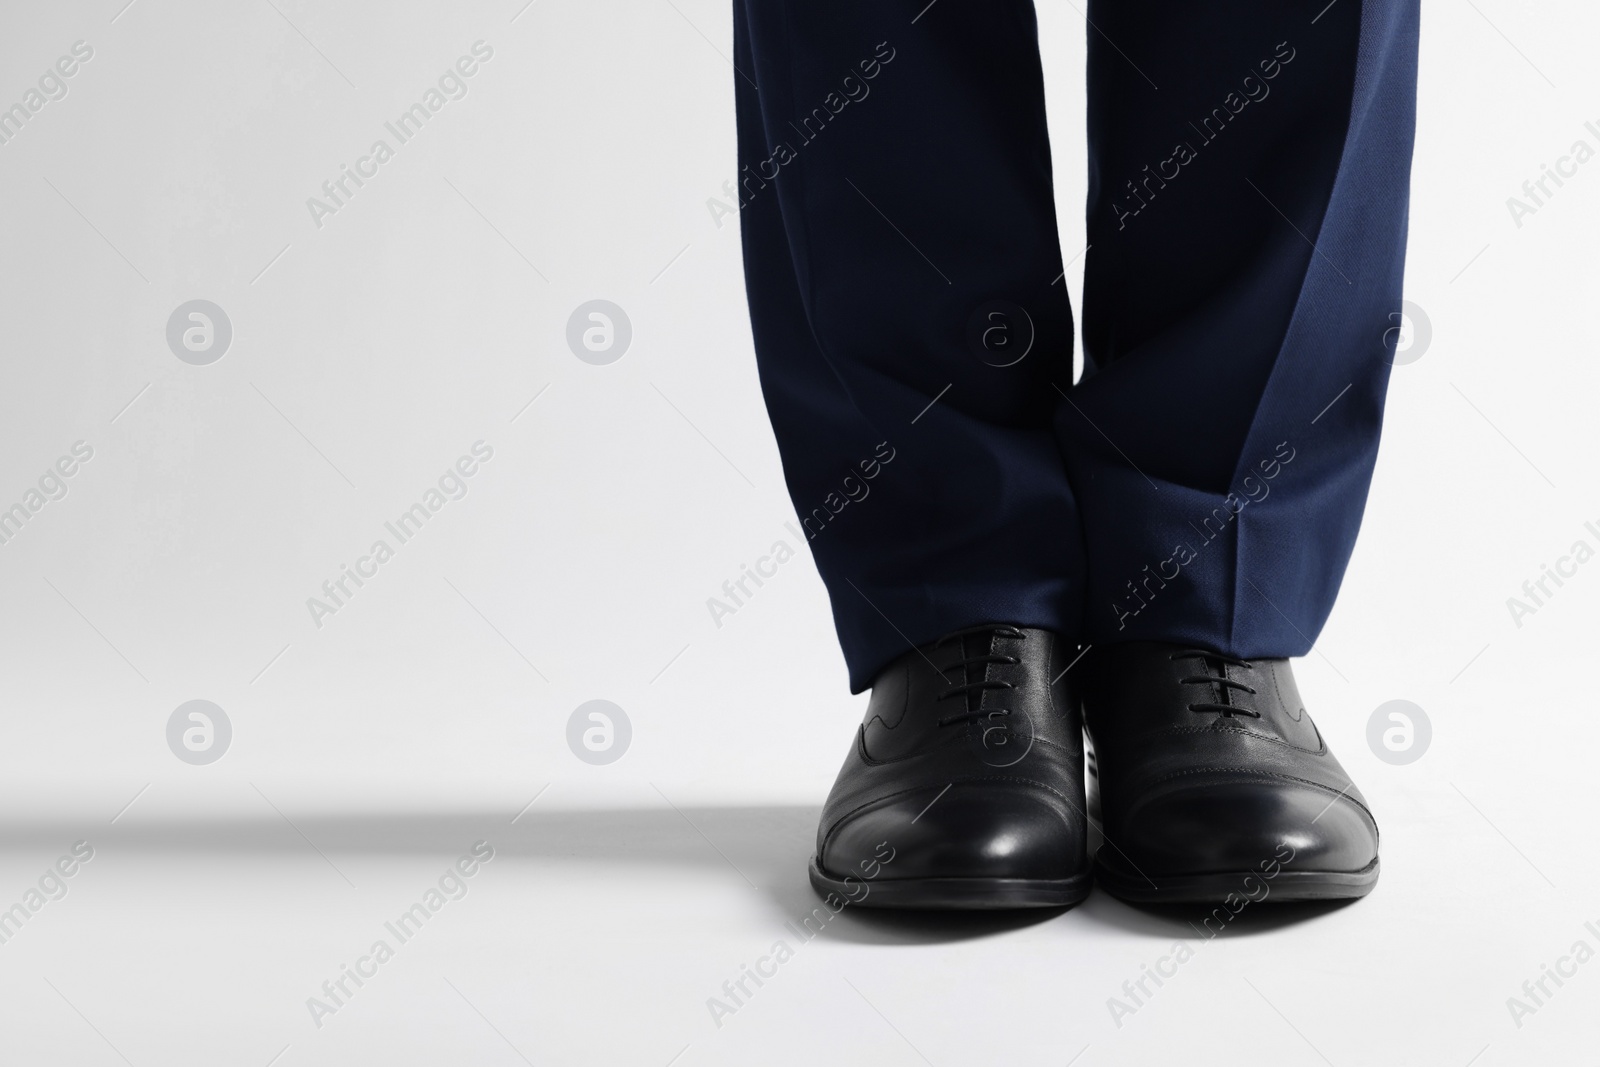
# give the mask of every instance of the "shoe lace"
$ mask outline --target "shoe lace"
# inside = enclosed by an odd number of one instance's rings
[[[1249,685],[1226,676],[1226,667],[1231,665],[1246,670],[1255,670],[1254,664],[1247,660],[1205,649],[1191,648],[1171,653],[1168,660],[1199,659],[1203,667],[1209,669],[1214,661],[1218,664],[1218,672],[1187,676],[1180,679],[1181,684],[1203,684],[1223,687],[1225,697],[1228,691],[1242,691],[1251,695],[1257,694],[1257,690]],[[1261,712],[1223,702],[1211,701],[1203,701],[1188,704],[1188,710],[1197,713],[1216,713],[1223,717],[1246,716],[1260,719]]]
[[[964,698],[984,690],[1002,690],[1015,688],[1011,682],[981,678],[950,683],[950,673],[960,671],[959,677],[965,679],[970,667],[995,663],[1009,665],[1020,664],[1020,657],[990,651],[980,655],[963,657],[939,669],[948,684],[947,688],[935,698],[936,702],[960,696]],[[985,647],[992,649],[992,638],[1001,636],[1025,640],[1027,635],[1020,629],[1012,626],[990,625],[970,628],[952,633],[940,639],[934,647],[938,648],[954,641],[962,641],[973,634],[985,634],[990,638]],[[958,723],[975,723],[981,720],[1009,716],[1012,711],[1007,708],[970,710],[938,719],[938,725],[942,727]]]

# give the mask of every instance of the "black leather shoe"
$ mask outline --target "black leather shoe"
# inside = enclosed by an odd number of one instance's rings
[[[1113,895],[1137,902],[1253,900],[1290,901],[1360,897],[1371,891],[1379,875],[1377,825],[1365,802],[1327,746],[1301,701],[1287,659],[1244,660],[1206,650],[1164,643],[1131,643],[1094,648],[1072,674],[1081,674],[1085,721],[1094,749],[1105,842],[1096,854],[1096,878]]]
[[[1065,670],[1076,650],[1050,631],[988,624],[958,632],[901,656],[876,678],[862,726],[824,808],[810,874],[812,885],[823,897],[861,906],[950,909],[987,909],[1065,906],[1081,901],[1092,886],[1087,853],[1081,719]]]

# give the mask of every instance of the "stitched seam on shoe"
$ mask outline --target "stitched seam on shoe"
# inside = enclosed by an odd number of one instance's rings
[[[890,759],[874,759],[865,750],[865,740],[863,734],[860,755],[864,763],[870,766],[887,766],[908,760],[934,754],[944,749],[971,742],[962,734],[957,734],[948,740],[942,741],[929,748]],[[1073,754],[1071,749],[1059,743],[1041,738],[1034,738],[1031,744],[1046,746],[1057,750],[1069,756]]]
[[[1287,710],[1288,704],[1283,698],[1276,668],[1274,667],[1271,672],[1275,693],[1277,697],[1279,707]],[[1305,709],[1301,706],[1291,718],[1297,723],[1302,722],[1305,714]]]
[[[1065,721],[1068,717],[1056,701],[1056,687],[1050,679],[1050,672],[1054,666],[1054,657],[1059,645],[1059,639],[1053,631],[1044,631],[1048,636],[1048,647],[1045,654],[1042,658],[1045,672],[1043,681],[1051,713],[1056,717]]]
[[[1037,787],[1068,803],[1069,807],[1077,809],[1066,795],[1048,784],[1034,779],[1010,775],[983,775],[981,776],[962,776],[951,779],[949,785],[996,781],[1001,782],[1010,782]],[[898,790],[864,801],[838,817],[833,824],[835,830],[853,816],[868,808],[881,802],[929,788],[931,786],[915,786]],[[829,838],[834,832],[830,829]]]
[[[1309,749],[1286,740],[1240,727],[1207,725],[1205,726],[1170,726],[1123,738],[1128,743],[1151,740],[1170,735],[1186,736],[1208,733],[1232,733],[1265,741],[1289,748],[1295,751],[1321,756],[1327,754],[1327,747],[1318,730],[1319,748]]]
[[[818,847],[818,861],[835,835],[852,817],[873,806],[929,787],[917,786],[896,791],[864,801],[836,818]],[[1073,804],[1067,796],[1048,784],[1027,778],[1002,775],[985,775],[976,777],[958,777],[951,780],[950,785],[992,781],[1013,782],[1038,788],[1055,796],[1065,802],[1076,814],[1084,810]],[[1071,823],[1063,819],[1070,830]]]

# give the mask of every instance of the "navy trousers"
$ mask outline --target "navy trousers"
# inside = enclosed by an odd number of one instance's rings
[[[1400,303],[1415,104],[1418,0],[1090,0],[1088,8],[1088,195],[1081,380],[1073,381],[1074,326],[1058,239],[1036,23],[1031,0],[734,0],[740,212],[747,287],[759,372],[791,496],[829,593],[854,692],[892,658],[954,629],[992,621],[1048,628],[1084,643],[1178,640],[1245,657],[1305,655],[1329,613],[1355,540],[1375,460]]]

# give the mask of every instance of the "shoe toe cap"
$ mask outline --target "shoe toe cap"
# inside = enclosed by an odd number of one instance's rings
[[[1354,872],[1367,868],[1377,858],[1378,838],[1376,825],[1364,808],[1350,798],[1307,784],[1251,781],[1218,781],[1171,790],[1143,802],[1123,820],[1115,839],[1107,838],[1106,860],[1150,875],[1284,870]]]
[[[1066,879],[1085,870],[1085,836],[1082,815],[1048,790],[1021,782],[961,783],[914,790],[883,800],[847,816],[828,834],[820,852],[820,866],[837,877]]]

